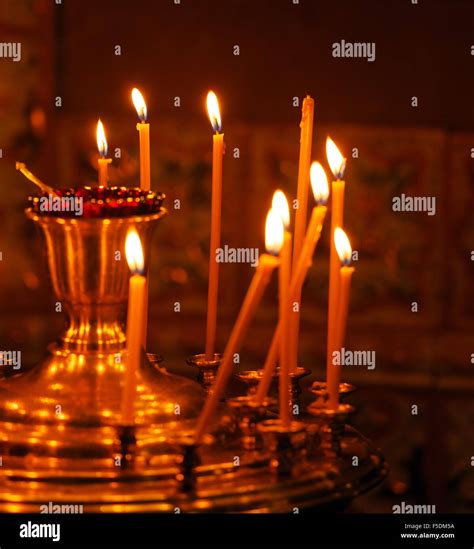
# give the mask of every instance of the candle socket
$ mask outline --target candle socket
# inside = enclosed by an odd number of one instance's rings
[[[276,400],[272,398],[265,398],[262,404],[258,404],[253,401],[253,396],[239,396],[227,400],[227,404],[233,412],[237,420],[238,426],[238,431],[243,447],[247,450],[254,450],[262,448],[262,436],[257,427],[258,423],[262,421],[265,417],[269,408],[276,405]]]
[[[166,369],[165,368],[160,366],[163,361],[164,360],[162,355],[157,354],[153,353],[146,353],[146,355],[151,365],[160,371],[166,371]]]
[[[183,438],[177,442],[180,456],[178,460],[179,464],[179,470],[175,477],[179,485],[182,492],[193,494],[195,491],[197,480],[196,468],[201,464],[199,452],[199,446],[195,442],[193,437],[189,436],[188,438]]]
[[[135,427],[132,425],[123,425],[118,428],[119,453],[120,457],[120,466],[122,470],[132,469],[135,463],[136,447]]]
[[[337,456],[340,456],[342,452],[342,440],[344,436],[346,422],[349,416],[356,411],[354,407],[348,404],[339,404],[338,408],[334,410],[328,408],[317,406],[313,404],[309,406],[307,411],[320,422],[320,432],[322,439],[322,444],[324,449],[328,450]]]
[[[329,394],[327,390],[327,383],[324,381],[315,381],[308,390],[316,396],[316,400],[310,406],[321,407],[325,407],[329,398]],[[356,391],[356,387],[354,385],[347,383],[339,383],[339,393],[341,400],[345,400],[348,395]]]
[[[209,394],[216,377],[218,368],[222,360],[222,354],[215,353],[213,360],[207,360],[205,354],[197,354],[190,357],[186,360],[187,364],[198,368],[197,379],[198,383],[202,386],[207,394]]]
[[[302,422],[292,421],[288,427],[284,426],[279,419],[274,420],[264,420],[258,424],[257,428],[261,433],[265,442],[267,442],[270,452],[270,456],[269,465],[272,472],[278,476],[287,476],[291,475],[295,462],[305,453],[306,433],[306,425]]]
[[[299,412],[301,409],[301,404],[300,397],[302,392],[301,385],[301,380],[311,374],[311,371],[307,369],[301,367],[297,367],[295,372],[290,372],[290,401],[291,411],[293,415],[299,415],[294,413],[295,406]],[[278,378],[280,373],[280,369],[278,366],[276,369],[276,375]]]
[[[263,370],[261,369],[259,370],[247,370],[236,373],[235,376],[237,379],[245,384],[247,388],[247,396],[254,396],[256,393],[260,382],[263,375]],[[273,380],[276,380],[278,378],[278,374],[273,374]]]

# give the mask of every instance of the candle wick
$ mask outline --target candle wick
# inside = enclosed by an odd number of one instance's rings
[[[39,188],[43,192],[55,196],[59,196],[57,192],[51,187],[46,184],[29,171],[25,164],[21,162],[16,162],[16,169],[22,173],[25,177]]]

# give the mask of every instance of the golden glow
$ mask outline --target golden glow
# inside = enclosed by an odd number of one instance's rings
[[[326,149],[327,159],[331,170],[335,178],[339,180],[343,178],[345,168],[346,160],[342,155],[338,148],[334,142],[330,137],[327,137],[326,144]]]
[[[221,122],[221,118],[218,100],[217,97],[213,91],[209,91],[207,95],[207,108],[212,127],[215,132],[220,132],[222,127]]]
[[[132,100],[136,110],[139,118],[141,122],[145,122],[147,118],[147,109],[145,101],[142,94],[137,88],[133,88],[131,94]]]
[[[97,145],[99,153],[102,158],[106,156],[108,148],[105,132],[103,124],[99,118],[97,125],[96,137],[97,139]]]
[[[285,195],[281,190],[276,190],[273,196],[272,203],[272,208],[282,219],[285,229],[288,229],[290,224],[290,212],[288,203],[287,199]]]
[[[127,235],[125,246],[127,263],[132,273],[135,274],[143,273],[144,269],[144,260],[143,251],[140,239],[138,234],[135,229],[130,229]]]
[[[318,162],[312,162],[310,169],[310,179],[313,193],[316,203],[321,204],[326,204],[329,194],[329,187],[327,177],[324,169],[322,165]]]
[[[343,265],[347,265],[351,263],[352,254],[352,250],[351,245],[349,239],[346,234],[341,228],[337,227],[334,233],[334,240],[336,249],[340,260]]]
[[[268,252],[275,255],[279,253],[283,244],[284,236],[284,227],[282,217],[271,208],[267,214],[265,232],[265,245]]]

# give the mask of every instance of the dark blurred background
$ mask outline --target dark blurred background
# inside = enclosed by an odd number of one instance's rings
[[[346,348],[376,351],[376,370],[346,367],[344,378],[360,387],[353,400],[359,409],[354,423],[384,450],[392,469],[385,486],[353,503],[353,511],[390,512],[395,503],[435,504],[438,511],[474,511],[474,384],[472,375],[473,285],[474,200],[472,191],[474,168],[473,49],[474,5],[471,0],[358,0],[225,0],[61,0],[0,0],[0,41],[22,43],[22,62],[0,59],[0,282],[0,349],[22,349],[24,363],[35,364],[60,331],[64,320],[54,307],[41,238],[22,213],[31,187],[14,169],[14,160],[23,160],[49,185],[72,186],[94,181],[96,160],[95,127],[99,115],[105,124],[111,155],[121,149],[110,170],[112,183],[134,185],[138,182],[138,141],[135,111],[130,100],[131,87],[139,86],[147,101],[152,134],[152,188],[165,192],[170,213],[156,232],[150,278],[150,350],[162,353],[170,370],[185,372],[184,358],[204,348],[210,209],[211,129],[205,108],[206,92],[214,88],[220,100],[227,151],[224,161],[222,245],[263,247],[264,218],[274,189],[280,186],[292,199],[296,193],[300,109],[293,101],[310,93],[316,100],[313,157],[325,163],[324,140],[329,133],[348,157],[345,223],[359,256],[354,279]],[[328,264],[328,230],[326,225],[304,292],[300,354],[300,363],[313,370],[312,380],[324,378]],[[217,347],[222,351],[253,270],[246,265],[222,265]],[[271,285],[242,351],[242,369],[261,367],[276,320],[276,284]],[[402,194],[437,197],[437,214],[392,212],[392,197]],[[376,60],[332,58],[332,43],[340,40],[376,43]],[[181,302],[181,313],[174,313],[174,302]],[[419,312],[410,312],[416,300]],[[415,403],[419,415],[410,414]]]

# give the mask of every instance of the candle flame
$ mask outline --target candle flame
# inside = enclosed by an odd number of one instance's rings
[[[310,169],[310,179],[314,197],[317,204],[321,204],[325,205],[327,201],[329,194],[329,187],[327,177],[324,169],[322,165],[318,162],[312,162]]]
[[[336,249],[340,260],[343,265],[350,265],[352,258],[352,250],[350,242],[348,237],[346,233],[341,228],[337,227],[334,233],[334,240]]]
[[[338,148],[334,142],[330,137],[327,137],[326,144],[326,150],[328,162],[330,166],[332,172],[334,176],[337,180],[341,180],[344,175],[346,160],[342,155]]]
[[[133,88],[131,94],[132,100],[136,110],[139,118],[141,122],[146,122],[147,116],[147,108],[142,94],[137,88]]]
[[[139,236],[135,229],[130,229],[127,234],[125,245],[126,257],[129,268],[133,274],[143,274],[144,270],[144,259],[143,250]]]
[[[207,95],[207,108],[212,127],[215,132],[218,133],[221,131],[221,118],[218,100],[216,95],[213,91],[209,91]]]
[[[279,253],[282,247],[284,239],[284,227],[281,215],[271,208],[267,214],[265,232],[265,245],[268,253],[275,255]]]
[[[99,118],[97,125],[96,137],[97,139],[97,145],[100,156],[103,158],[107,155],[108,147],[103,124]]]
[[[281,218],[285,229],[288,229],[290,224],[290,214],[289,207],[287,199],[285,195],[281,190],[276,190],[273,196],[272,203],[272,208]]]

